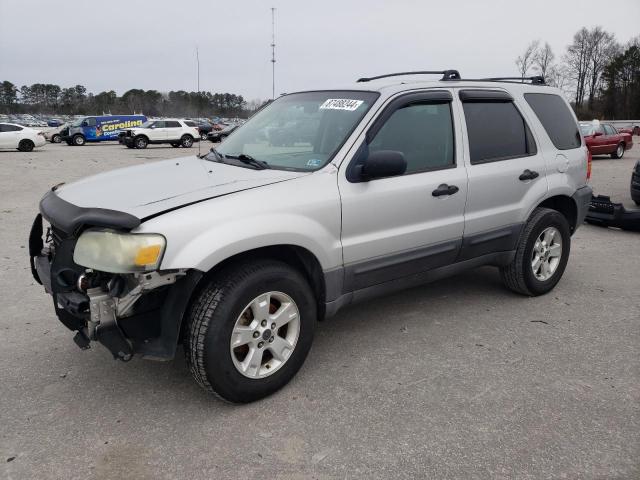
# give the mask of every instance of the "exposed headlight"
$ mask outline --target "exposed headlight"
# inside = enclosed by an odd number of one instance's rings
[[[79,265],[101,271],[115,273],[127,273],[158,270],[166,244],[166,239],[160,234],[132,234],[106,230],[87,230],[81,235],[76,244],[74,254],[74,262]]]

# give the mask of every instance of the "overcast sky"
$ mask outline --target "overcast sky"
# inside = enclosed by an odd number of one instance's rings
[[[358,77],[396,71],[453,68],[459,69],[464,77],[517,74],[514,60],[532,39],[547,40],[559,58],[579,27],[601,25],[623,43],[640,33],[640,0],[615,0],[612,5],[604,0],[453,0],[447,1],[411,0],[326,0],[318,1],[284,0],[262,1],[258,0],[192,1],[187,0],[119,1],[0,0],[0,78],[17,84],[56,83],[64,87],[82,84],[94,93],[113,88],[120,94],[131,88],[166,90],[196,90],[196,44],[200,52],[201,90],[242,94],[247,99],[271,97],[271,6],[276,7],[276,93],[344,85]]]

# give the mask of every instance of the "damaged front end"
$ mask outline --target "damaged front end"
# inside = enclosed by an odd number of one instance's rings
[[[77,332],[73,340],[82,349],[89,348],[92,341],[97,341],[106,347],[117,360],[129,361],[135,353],[150,359],[166,360],[174,358],[181,322],[192,292],[201,276],[200,272],[191,270],[111,272],[80,266],[73,258],[80,236],[93,228],[126,233],[140,224],[140,220],[126,213],[103,209],[78,207],[63,200],[52,189],[40,202],[40,213],[34,221],[29,238],[29,251],[33,276],[52,297],[57,316],[66,327]]]

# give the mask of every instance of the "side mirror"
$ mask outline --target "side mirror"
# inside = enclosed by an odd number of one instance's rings
[[[360,172],[360,176],[363,181],[379,178],[396,176],[404,174],[407,167],[407,163],[402,152],[387,150],[382,150],[370,153],[365,161],[362,165]]]
[[[595,137],[602,136],[603,134],[602,132],[598,131],[594,131],[593,136]]]

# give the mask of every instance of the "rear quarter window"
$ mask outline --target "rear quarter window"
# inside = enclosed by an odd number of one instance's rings
[[[564,100],[559,96],[554,94],[536,93],[528,93],[524,95],[525,99],[540,121],[555,147],[560,150],[566,150],[578,148],[582,145],[581,135],[575,120],[569,108]]]

